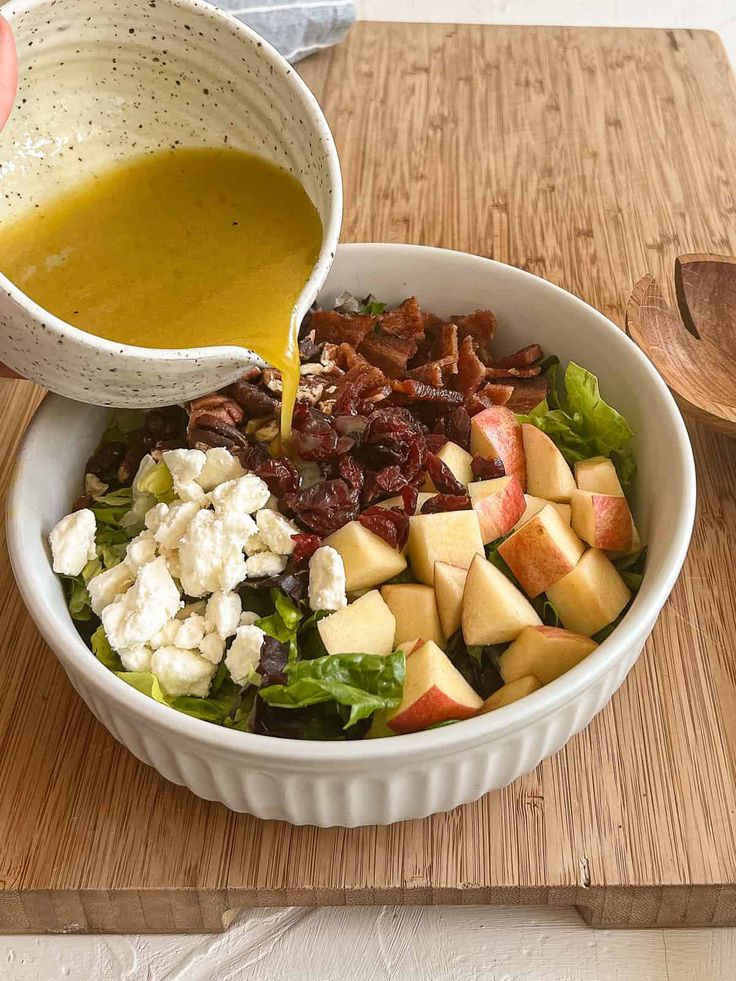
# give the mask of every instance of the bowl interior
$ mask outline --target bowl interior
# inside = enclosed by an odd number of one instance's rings
[[[6,199],[6,216],[20,213],[111,162],[163,148],[191,145],[228,145],[260,155],[294,173],[305,187],[327,228],[332,215],[332,179],[326,153],[329,133],[313,98],[286,62],[252,31],[208,5],[191,0],[27,0],[3,8],[15,34],[19,57],[19,86],[13,113],[0,138],[0,178]]]
[[[392,304],[414,293],[425,309],[444,315],[489,306],[499,318],[497,350],[503,354],[535,341],[565,362],[572,359],[598,374],[604,397],[625,414],[635,431],[635,450],[639,466],[634,505],[635,518],[649,549],[644,584],[624,622],[596,652],[558,680],[511,707],[453,726],[400,738],[344,745],[301,743],[235,733],[171,712],[113,678],[87,651],[68,616],[59,582],[51,571],[46,538],[53,524],[66,512],[79,490],[83,465],[105,421],[105,410],[50,397],[30,427],[20,456],[10,494],[7,527],[12,561],[24,598],[38,626],[72,675],[81,671],[102,697],[114,699],[128,710],[181,735],[226,750],[257,744],[264,757],[295,756],[307,761],[329,757],[375,758],[389,752],[382,744],[391,743],[391,756],[478,741],[525,727],[532,720],[555,710],[592,685],[625,652],[642,643],[677,577],[689,542],[695,505],[694,465],[686,431],[670,394],[645,357],[616,326],[575,297],[518,269],[464,254],[412,246],[356,245],[341,246],[320,300],[327,302],[345,289],[362,296],[370,292]]]

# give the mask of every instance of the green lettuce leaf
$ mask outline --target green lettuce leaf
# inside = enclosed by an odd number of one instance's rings
[[[123,666],[118,655],[111,647],[105,633],[104,627],[100,625],[91,636],[90,641],[93,653],[102,664],[110,670],[117,673],[123,673]]]
[[[212,682],[210,693],[207,697],[185,696],[168,697],[161,687],[157,678],[152,672],[138,672],[114,671],[119,678],[149,697],[182,713],[218,725],[225,725],[230,720],[236,717],[242,702],[241,690],[230,680],[223,662]],[[238,720],[242,724],[242,717]]]
[[[132,687],[144,694],[163,704],[168,704],[168,701],[162,690],[157,677],[152,672],[134,672],[118,671],[116,673],[117,677],[124,681]]]
[[[556,381],[556,368],[552,362],[548,367],[551,383],[548,398],[528,414],[518,416],[521,422],[532,424],[550,436],[570,465],[578,461],[601,455],[613,460],[625,494],[630,491],[635,477],[636,467],[632,451],[628,445],[634,434],[625,418],[601,397],[598,380],[595,375],[573,362],[569,362],[564,377],[565,397],[560,397]]]
[[[102,436],[100,446],[112,442],[128,443],[131,435],[143,427],[145,414],[143,410],[119,409],[112,412],[107,426]]]
[[[335,654],[307,661],[298,661],[287,666],[288,683],[284,685],[273,685],[260,690],[259,695],[268,705],[296,709],[331,701],[350,708],[350,714],[344,728],[348,728],[378,710],[397,706],[402,696],[405,673],[405,655],[401,650],[388,655],[364,654]]]
[[[166,464],[161,460],[148,469],[137,481],[136,490],[140,493],[153,495],[159,503],[170,503],[174,500],[173,478]]]
[[[62,582],[69,611],[73,619],[81,622],[88,621],[92,618],[91,602],[87,588],[88,581],[104,569],[99,559],[93,559],[87,563],[79,576],[61,576]]]

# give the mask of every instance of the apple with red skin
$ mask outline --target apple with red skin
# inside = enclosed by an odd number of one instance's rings
[[[629,601],[631,594],[615,567],[602,551],[591,547],[582,557],[574,569],[547,589],[547,597],[555,607],[564,626],[571,631],[591,637],[617,618]]]
[[[524,513],[526,505],[523,492],[517,477],[513,475],[471,483],[468,488],[473,509],[478,517],[484,544],[489,544],[509,532]]]
[[[380,592],[383,599],[395,618],[396,624],[394,645],[398,645],[412,638],[422,637],[425,641],[432,640],[441,648],[445,647],[446,639],[439,618],[434,589],[428,585],[412,583],[382,585]]]
[[[535,677],[528,675],[505,684],[485,700],[479,714],[484,714],[513,703],[537,690],[542,687],[540,681]]]
[[[527,676],[532,675],[543,684],[547,684],[559,677],[586,657],[599,645],[589,637],[560,628],[547,626],[526,627],[516,639],[501,655],[499,661],[499,670],[504,681],[510,683]]]
[[[545,591],[548,587],[574,569],[584,550],[584,544],[550,503],[510,536],[499,546],[497,550],[529,597],[534,597]]]
[[[505,575],[483,556],[477,555],[468,570],[463,596],[462,629],[465,643],[469,645],[486,645],[506,643],[515,639],[526,625],[541,625],[541,620],[527,599]]]
[[[434,589],[439,618],[444,635],[449,638],[461,627],[463,595],[468,569],[437,560],[434,567]]]
[[[591,546],[605,550],[625,552],[631,549],[633,541],[633,519],[626,500],[624,496],[604,494],[583,490],[575,490],[571,498],[572,516],[572,526],[577,535]]]
[[[491,406],[471,418],[471,428],[470,449],[472,454],[488,458],[500,458],[507,476],[516,475],[522,490],[526,490],[527,478],[522,429],[514,413],[504,406]]]
[[[523,445],[525,455],[528,493],[552,502],[569,503],[572,492],[576,489],[576,483],[571,470],[561,453],[549,436],[531,424],[523,424],[521,428]]]

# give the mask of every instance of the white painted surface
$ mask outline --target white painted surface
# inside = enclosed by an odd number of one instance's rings
[[[261,910],[243,914],[224,935],[165,937],[0,937],[0,979],[11,981],[140,981],[237,981],[257,977],[259,981],[409,981],[480,981],[487,978],[520,981],[718,981],[733,978],[736,955],[736,930],[590,931],[574,910],[475,907],[427,908],[411,907]],[[635,26],[687,26],[719,30],[736,65],[736,0],[653,0],[648,4],[632,0],[356,0],[360,19]]]

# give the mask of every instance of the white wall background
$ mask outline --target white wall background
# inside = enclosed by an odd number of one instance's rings
[[[411,908],[370,908],[257,910],[242,915],[227,934],[215,936],[149,937],[0,937],[0,981],[237,981],[346,981],[479,981],[487,979],[514,981],[724,981],[735,978],[736,930],[590,931],[573,909]],[[736,0],[489,0],[355,0],[360,19],[595,26],[695,27],[719,31],[736,66]]]

